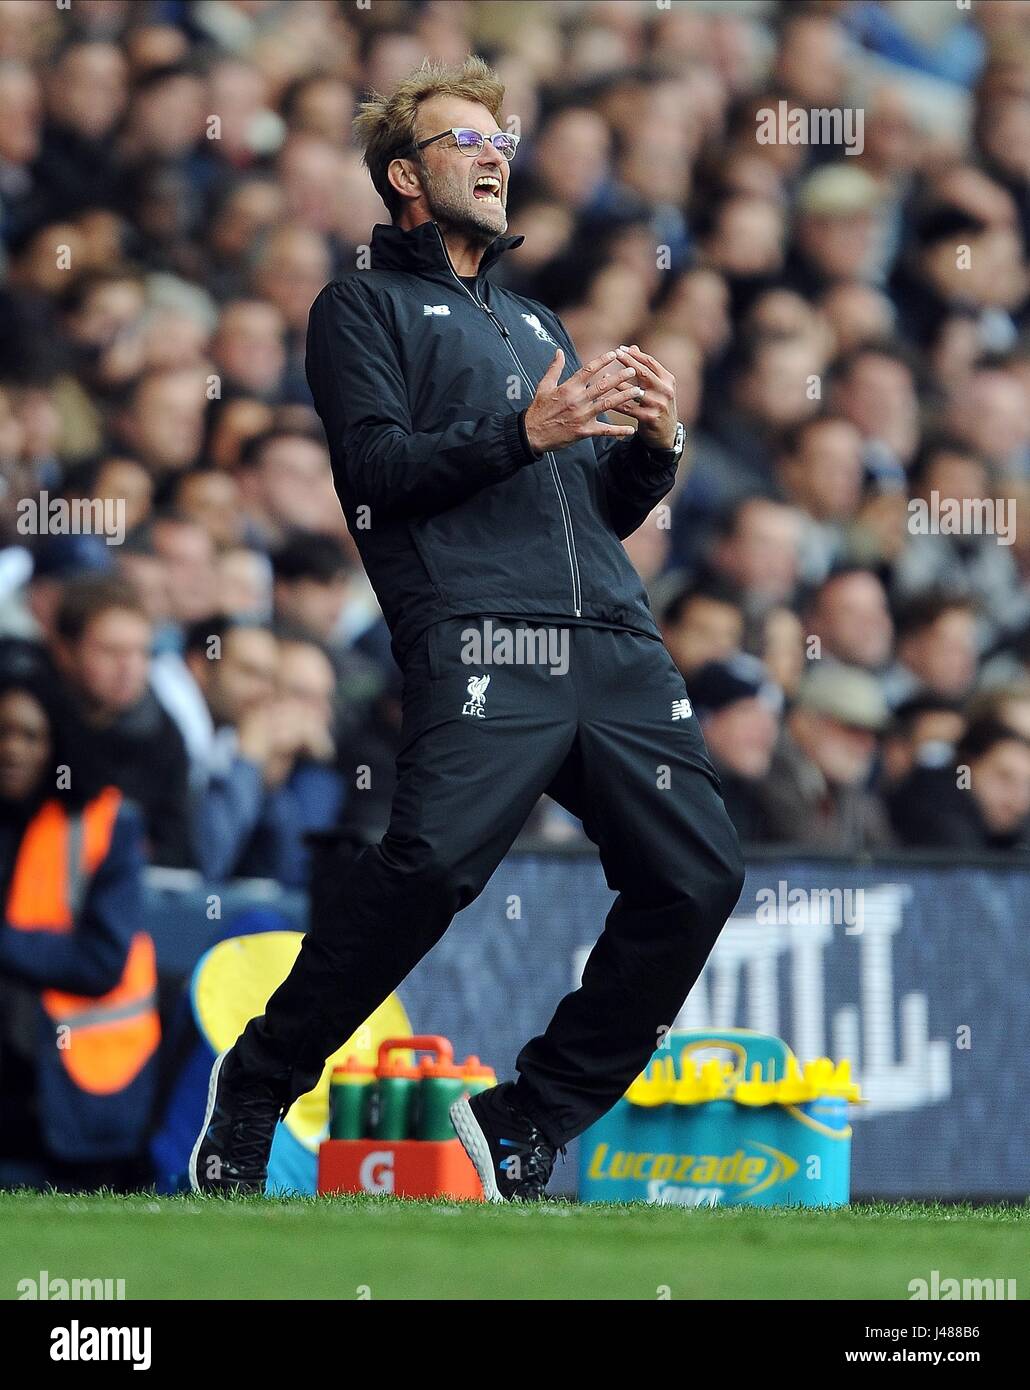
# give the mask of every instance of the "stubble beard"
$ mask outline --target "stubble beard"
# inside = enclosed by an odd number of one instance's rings
[[[455,188],[449,188],[442,182],[425,173],[424,186],[432,218],[444,230],[479,241],[485,246],[507,230],[507,218],[502,204],[499,209],[501,218],[497,219],[498,208],[492,206],[479,208],[470,193],[464,195]]]

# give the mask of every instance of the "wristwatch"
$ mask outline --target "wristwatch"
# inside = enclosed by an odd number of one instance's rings
[[[678,464],[685,448],[685,427],[681,422],[677,422],[676,430],[673,445],[670,449],[660,449],[648,448],[649,459],[657,464],[674,466]]]

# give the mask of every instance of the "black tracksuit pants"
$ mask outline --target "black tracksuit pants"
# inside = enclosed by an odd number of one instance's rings
[[[328,1057],[354,1032],[444,934],[454,915],[480,893],[544,791],[582,819],[617,898],[589,958],[580,987],[562,1000],[545,1032],[527,1043],[519,1055],[515,1098],[556,1146],[576,1136],[610,1108],[642,1069],[677,1014],[742,890],[743,872],[739,847],[680,674],[660,641],[632,631],[583,626],[556,627],[551,641],[567,640],[568,671],[559,675],[549,664],[464,664],[461,639],[480,620],[448,619],[425,632],[405,661],[402,743],[390,828],[377,846],[322,851],[313,873],[310,928],[291,974],[269,1000],[264,1016],[251,1021],[234,1050],[242,1075],[275,1080],[292,1099],[314,1086]],[[542,631],[544,620],[525,620],[523,626]]]

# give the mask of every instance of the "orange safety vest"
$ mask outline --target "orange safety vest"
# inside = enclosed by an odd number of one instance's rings
[[[69,1029],[58,1048],[67,1074],[81,1090],[100,1097],[122,1091],[140,1073],[160,1043],[160,1026],[156,1003],[157,979],[154,944],[145,930],[133,934],[120,982],[102,997],[80,996],[46,988],[40,997],[47,1015],[57,1028]],[[91,878],[107,855],[122,796],[116,788],[107,787],[79,813],[70,815],[58,800],[47,801],[26,828],[18,853],[6,906],[8,925],[23,931],[45,930],[71,933]]]

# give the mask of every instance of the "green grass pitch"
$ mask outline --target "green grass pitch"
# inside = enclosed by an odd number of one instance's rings
[[[880,1204],[833,1211],[739,1208],[695,1210],[639,1205],[582,1205],[561,1201],[501,1208],[469,1203],[404,1201],[385,1197],[258,1199],[169,1198],[0,1193],[0,1299],[18,1299],[18,1282],[27,1279],[125,1279],[125,1298],[474,1299],[908,1299],[908,1281],[929,1276],[1016,1279],[1020,1299],[1030,1290],[1030,1205],[975,1208],[926,1204]]]

